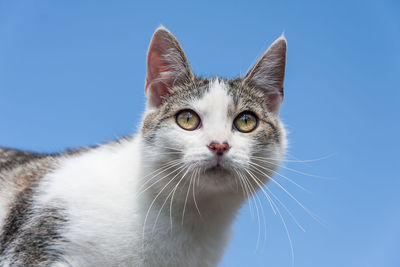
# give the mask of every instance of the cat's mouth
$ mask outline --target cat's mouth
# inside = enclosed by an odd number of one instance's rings
[[[221,174],[225,174],[230,172],[229,169],[228,169],[222,165],[219,162],[215,164],[216,165],[211,166],[205,170],[206,173]]]

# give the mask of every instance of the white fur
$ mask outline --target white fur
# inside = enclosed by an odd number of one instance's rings
[[[184,172],[177,177],[182,181],[172,205],[168,200],[165,209],[161,209],[171,188],[157,198],[159,192],[171,178],[172,174],[143,192],[143,184],[149,180],[146,176],[161,166],[160,160],[168,161],[163,154],[165,146],[180,148],[184,154],[182,162],[189,165],[200,162],[204,165],[214,164],[214,154],[205,146],[213,141],[229,143],[232,147],[223,163],[228,166],[240,163],[245,165],[249,154],[249,140],[241,134],[232,131],[232,117],[228,117],[228,108],[233,105],[233,100],[228,94],[224,83],[215,80],[201,100],[190,103],[188,107],[196,111],[202,119],[203,127],[197,131],[184,131],[172,121],[169,129],[164,131],[162,137],[156,140],[150,151],[140,134],[121,144],[106,145],[77,156],[65,158],[58,169],[45,177],[38,188],[36,206],[53,204],[64,206],[68,221],[64,236],[70,241],[65,249],[65,259],[73,266],[216,266],[230,237],[231,224],[237,211],[246,198],[241,194],[233,193],[232,188],[235,179],[231,177],[202,177],[197,180],[196,193],[193,185],[193,194],[197,194],[197,204],[192,197],[185,199],[190,191],[189,176],[183,177]],[[148,160],[152,157],[157,157],[157,161]],[[172,185],[180,185],[176,181]]]

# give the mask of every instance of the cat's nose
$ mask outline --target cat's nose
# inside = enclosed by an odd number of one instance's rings
[[[221,156],[225,153],[229,151],[230,147],[228,143],[227,142],[221,143],[212,142],[212,143],[207,146],[210,150],[216,154],[216,155]]]

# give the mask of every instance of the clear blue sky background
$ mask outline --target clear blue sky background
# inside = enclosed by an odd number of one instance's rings
[[[293,241],[296,267],[372,266],[400,267],[400,181],[399,168],[400,34],[400,2],[394,1],[212,1],[183,2],[149,1],[145,4],[129,1],[0,1],[0,145],[44,152],[60,151],[67,148],[97,144],[135,132],[144,107],[145,55],[154,28],[162,24],[171,30],[181,42],[196,73],[202,75],[220,75],[230,77],[245,73],[274,39],[284,31],[288,41],[286,92],[281,114],[290,131],[291,145],[289,159],[313,159],[331,155],[323,160],[306,163],[287,162],[287,167],[329,179],[302,175],[283,168],[279,171],[308,189],[311,193],[303,191],[284,179],[276,177],[298,200],[323,219],[324,226],[317,222],[279,188],[271,184],[271,188],[307,231],[301,231],[281,206],[282,213]],[[274,215],[266,200],[262,200],[266,216],[267,238],[257,247],[258,228],[257,217],[252,219],[248,205],[244,206],[235,224],[235,234],[220,266],[291,266],[291,254],[288,238],[279,216]]]

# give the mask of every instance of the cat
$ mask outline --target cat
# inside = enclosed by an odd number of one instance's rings
[[[231,235],[231,226],[238,211],[246,199],[269,180],[284,156],[287,141],[284,127],[279,118],[279,110],[284,96],[283,89],[286,55],[286,39],[282,35],[271,45],[245,76],[232,79],[198,77],[193,74],[183,49],[171,32],[161,26],[154,33],[147,53],[147,73],[145,83],[146,106],[140,130],[136,135],[95,147],[69,150],[58,154],[41,154],[0,147],[0,266],[217,266]]]

